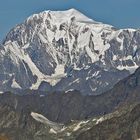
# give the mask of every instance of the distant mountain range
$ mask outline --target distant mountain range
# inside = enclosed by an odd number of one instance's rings
[[[11,30],[4,39],[0,49],[0,92],[7,91],[14,89],[20,90],[31,89],[51,92],[54,91],[64,91],[66,92],[74,90],[78,90],[85,95],[98,95],[110,89],[120,80],[128,76],[129,74],[134,72],[140,65],[139,52],[140,54],[140,30],[130,29],[117,29],[110,25],[104,24],[90,19],[75,9],[71,9],[66,11],[47,11],[37,14],[35,14],[26,19],[23,23],[18,25]]]

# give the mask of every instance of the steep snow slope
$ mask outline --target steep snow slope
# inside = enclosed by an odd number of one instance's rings
[[[90,19],[75,9],[71,9],[66,11],[45,11],[31,16],[21,24],[12,29],[8,34],[3,42],[3,47],[0,47],[0,64],[1,68],[0,73],[0,90],[7,90],[11,87],[14,88],[29,89],[50,90],[62,90],[67,91],[73,89],[79,90],[84,94],[100,94],[113,86],[119,80],[134,72],[136,68],[140,65],[139,57],[140,49],[140,31],[131,29],[118,30],[111,26]]]

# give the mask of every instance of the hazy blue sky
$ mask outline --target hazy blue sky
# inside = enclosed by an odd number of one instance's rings
[[[67,9],[74,8],[82,12],[86,15],[97,21],[101,21],[102,22],[111,24],[119,28],[128,28],[126,27],[139,28],[140,26],[140,0],[0,0],[0,40],[2,39],[9,30],[17,24],[20,23],[27,17],[34,13],[37,13],[44,10],[63,10]]]

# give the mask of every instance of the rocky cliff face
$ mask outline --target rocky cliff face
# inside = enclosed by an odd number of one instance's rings
[[[68,139],[72,140],[79,139],[77,140],[88,139],[110,140],[114,139],[129,140],[134,140],[140,138],[140,125],[139,127],[140,119],[140,104],[139,106],[140,96],[139,92],[140,90],[140,68],[138,68],[135,73],[117,83],[114,88],[105,93],[101,95],[93,96],[85,96],[81,95],[78,91],[72,91],[65,93],[60,92],[52,93],[48,94],[47,96],[45,92],[27,90],[22,92],[22,95],[20,94],[5,93],[0,95],[0,137],[4,138],[8,140],[46,140],[47,137],[49,140]]]
[[[132,107],[127,107],[127,109],[122,110],[118,110],[118,115],[115,115],[110,118],[106,118],[105,120],[105,117],[106,116],[102,117],[102,121],[100,118],[100,122],[95,125],[90,129],[86,131],[79,135],[76,139],[79,140],[86,140],[84,139],[93,140],[113,140],[117,139],[122,140],[139,140],[140,136],[140,104],[137,105]]]
[[[138,102],[140,101],[140,96],[139,92],[140,88],[140,68],[138,69],[137,69],[135,73],[117,83],[114,87],[114,88],[108,91],[103,94],[95,96],[88,96],[90,95],[85,96],[80,94],[79,91],[59,92],[50,93],[46,96],[46,92],[35,91],[25,90],[27,91],[22,91],[22,95],[20,94],[5,93],[0,95],[0,106],[4,106],[7,105],[15,109],[16,111],[21,112],[24,108],[29,110],[31,112],[36,112],[41,114],[47,117],[49,120],[57,122],[66,123],[71,121],[72,120],[80,120],[105,114],[110,113],[115,110],[115,109],[127,104]]]
[[[58,123],[50,121],[45,117],[47,117],[44,113],[44,108],[38,110],[38,107],[34,108],[33,107],[33,103],[27,106],[27,105],[28,104],[20,106],[19,104],[19,100],[21,104],[24,103],[24,99],[21,97],[16,97],[12,96],[15,94],[6,94],[3,96],[7,96],[5,99],[7,98],[7,104],[4,104],[4,102],[0,104],[0,138],[3,140],[39,140],[47,140],[45,139],[52,140],[64,139],[67,140],[84,140],[86,139],[91,140],[95,139],[100,140],[110,140],[114,139],[129,140],[135,140],[140,138],[140,104],[133,103],[132,105],[123,106],[121,109],[118,109],[114,112],[110,114],[106,114],[96,117],[87,118],[83,120],[80,120],[72,121],[67,124]],[[29,99],[33,99],[35,103],[39,105],[37,99],[40,99],[38,98],[33,97]],[[4,97],[0,98],[4,100]],[[16,99],[19,98],[18,100]]]
[[[71,9],[66,11],[47,11],[37,14],[31,16],[22,23],[13,28],[7,35],[0,49],[0,91],[6,91],[12,88],[21,89],[35,89],[51,91],[60,90],[66,91],[75,89],[84,94],[93,95],[101,94],[103,92],[111,88],[118,81],[123,78],[134,72],[134,71],[140,64],[139,55],[140,51],[140,31],[131,29],[116,29],[112,26],[93,21],[75,9]]]

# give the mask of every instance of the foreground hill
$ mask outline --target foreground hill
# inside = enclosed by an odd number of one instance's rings
[[[119,110],[110,118],[109,119],[106,117],[105,116],[100,119],[99,123],[88,130],[84,132],[77,137],[77,140],[84,140],[86,139],[91,140],[95,139],[93,140],[139,140],[140,138],[140,104],[137,104],[139,105],[124,108],[120,110]]]
[[[136,104],[127,105],[123,107],[110,114],[105,115],[97,117],[91,118],[81,121],[73,121],[67,124],[57,123],[50,121],[44,116],[40,114],[34,112],[30,112],[30,110],[28,109],[24,109],[20,112],[16,111],[13,107],[6,105],[8,106],[0,106],[0,136],[1,140],[56,140],[60,139],[67,140],[86,140],[84,139],[93,140],[138,140],[140,137],[140,103]]]

